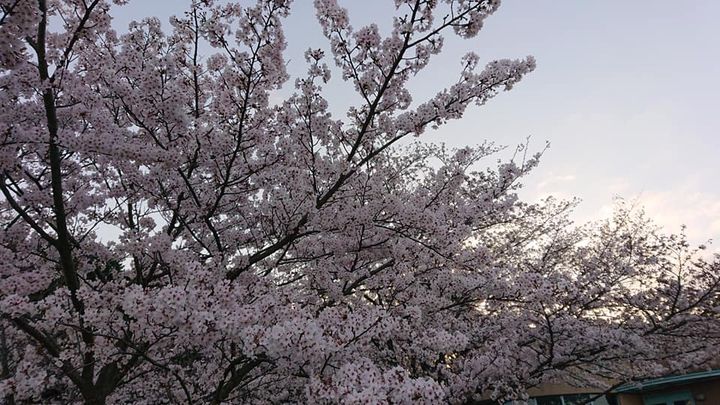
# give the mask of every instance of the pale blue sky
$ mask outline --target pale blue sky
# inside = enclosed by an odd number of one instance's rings
[[[675,231],[682,222],[689,226],[688,232],[696,242],[711,238],[720,241],[720,157],[720,43],[720,0],[671,1],[667,0],[504,0],[500,10],[486,21],[484,30],[474,39],[465,41],[448,38],[444,54],[411,84],[418,102],[456,81],[460,56],[472,49],[485,60],[534,54],[538,61],[538,68],[509,93],[503,94],[484,107],[470,109],[464,118],[426,135],[424,139],[456,145],[475,144],[487,139],[514,146],[530,135],[537,150],[548,140],[551,144],[539,168],[525,182],[524,197],[532,199],[549,194],[583,199],[575,217],[580,221],[607,215],[615,195],[638,200],[657,221]],[[296,0],[287,25],[289,71],[296,74],[304,71],[302,52],[309,47],[327,47],[313,16],[312,0]],[[187,0],[134,1],[116,12],[115,27],[124,28],[129,20],[155,15],[165,23],[170,15],[183,13]],[[389,25],[392,0],[353,0],[342,2],[349,10],[354,27],[376,21],[381,27]],[[347,105],[354,95],[336,79],[326,94],[331,103]]]

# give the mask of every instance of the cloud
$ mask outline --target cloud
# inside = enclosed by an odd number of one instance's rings
[[[581,172],[576,175],[556,175],[552,173],[544,177],[526,192],[526,197],[532,202],[548,196],[569,200],[574,196],[581,195],[582,201],[571,216],[577,224],[581,224],[610,218],[613,214],[615,198],[622,198],[645,212],[646,216],[668,233],[679,233],[684,224],[690,242],[696,245],[703,244],[711,239],[716,242],[710,246],[710,251],[720,252],[720,192],[708,187],[703,176],[684,176],[683,182],[659,182],[650,187],[639,184],[630,176],[601,178],[585,176]]]
[[[714,239],[720,241],[720,196],[706,192],[682,190],[674,191],[652,192],[643,192],[638,199],[639,205],[643,206],[648,215],[669,231],[678,231],[682,225],[686,225],[688,234],[694,241],[699,242],[708,239]]]
[[[688,187],[665,191],[645,191],[637,194],[619,193],[618,196],[625,199],[644,212],[655,224],[661,226],[666,233],[679,233],[683,225],[686,226],[686,234],[690,242],[696,245],[704,244],[709,240],[714,240],[714,244],[710,246],[710,251],[720,252],[720,195],[709,192],[698,191]],[[581,207],[575,218],[581,223],[597,220],[611,218],[613,211],[613,204],[610,200],[605,202],[607,203],[592,207]]]
[[[538,190],[544,190],[551,186],[555,186],[561,183],[573,182],[576,178],[576,176],[571,174],[565,175],[552,175],[552,172],[550,175],[542,180],[535,185]]]

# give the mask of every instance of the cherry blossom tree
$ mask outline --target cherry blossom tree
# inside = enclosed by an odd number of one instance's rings
[[[522,146],[512,159],[492,165],[499,148],[490,143],[456,150],[414,139],[512,87],[536,66],[533,58],[493,61],[482,68],[475,53],[462,58],[456,82],[428,100],[413,100],[407,85],[442,51],[444,34],[473,38],[499,5],[498,0],[395,0],[396,15],[387,36],[375,25],[353,29],[346,11],[333,0],[315,0],[318,20],[327,39],[331,68],[320,48],[306,51],[307,74],[294,80],[294,93],[281,102],[270,102],[287,81],[282,22],[290,11],[290,0],[261,0],[253,5],[198,0],[164,32],[155,17],[132,23],[123,35],[110,28],[112,5],[104,0],[0,0],[0,348],[0,396],[5,403],[390,403],[466,403],[482,398],[523,398],[528,388],[549,381],[621,381],[706,365],[720,341],[719,311],[720,265],[692,250],[682,235],[665,236],[641,216],[622,209],[605,223],[573,228],[567,218],[574,203],[552,200],[529,204],[518,199],[519,180],[538,163],[539,155],[528,155]],[[332,116],[323,91],[333,73],[353,85],[360,101],[341,119]]]

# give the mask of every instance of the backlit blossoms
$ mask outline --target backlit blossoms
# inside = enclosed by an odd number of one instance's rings
[[[516,196],[520,179],[538,163],[539,155],[527,155],[523,145],[512,159],[494,164],[499,148],[490,143],[453,150],[416,139],[512,87],[536,67],[533,57],[482,62],[470,52],[429,99],[413,100],[408,84],[442,51],[445,36],[473,37],[500,4],[495,0],[395,1],[396,17],[369,27],[352,28],[349,13],[334,0],[315,0],[318,21],[329,43],[325,48],[310,47],[306,53],[307,74],[290,80],[283,55],[286,44],[282,23],[292,7],[288,0],[261,0],[253,4],[193,0],[186,14],[172,18],[167,33],[157,18],[139,19],[120,34],[110,28],[111,3],[101,0],[0,0],[0,396],[6,403],[321,403],[462,403],[481,398],[522,399],[529,388],[548,381],[597,382],[645,377],[707,364],[720,342],[718,315],[720,271],[717,260],[702,260],[681,235],[663,235],[641,216],[623,209],[605,223],[573,229],[566,218],[574,203],[550,199],[530,205]],[[322,89],[335,80],[350,81],[360,100],[341,119],[332,115]],[[294,84],[295,93],[279,101],[276,90]]]

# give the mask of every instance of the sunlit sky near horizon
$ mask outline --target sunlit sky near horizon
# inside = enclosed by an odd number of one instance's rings
[[[443,53],[411,84],[415,101],[420,102],[457,80],[461,55],[473,50],[485,61],[534,55],[539,67],[512,90],[480,107],[470,108],[462,119],[423,135],[422,140],[461,146],[490,140],[513,147],[532,135],[530,150],[539,152],[548,140],[551,145],[540,165],[524,182],[523,197],[533,200],[549,195],[567,198],[575,196],[583,199],[573,218],[580,222],[609,216],[614,196],[637,201],[658,223],[675,232],[684,223],[693,242],[715,239],[720,244],[720,113],[720,25],[716,21],[720,11],[720,1],[620,0],[592,1],[564,0],[504,0],[499,11],[487,20],[484,29],[475,39],[461,40],[449,35]],[[311,0],[296,0],[286,24],[288,69],[292,76],[304,73],[305,66],[302,54],[308,48],[328,48],[315,19]],[[183,13],[189,0],[134,1],[114,12],[116,29],[123,32],[130,20],[156,15],[166,26],[170,15]],[[382,28],[390,26],[394,2],[386,0],[340,1],[349,10],[353,27],[375,22]],[[355,99],[351,89],[336,76],[327,87],[326,98],[340,107],[349,105]],[[342,108],[337,108],[336,118],[342,118]]]

